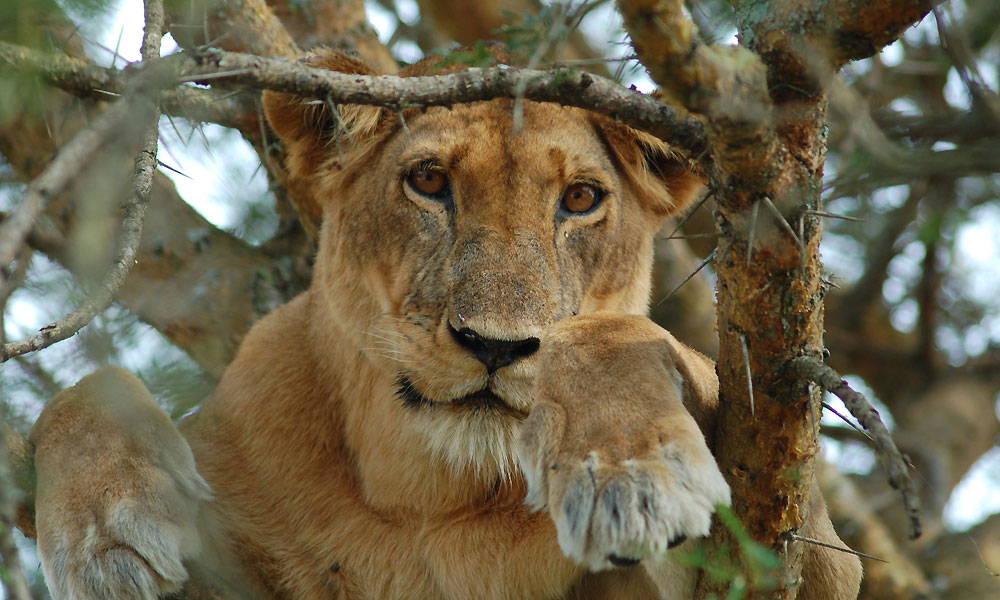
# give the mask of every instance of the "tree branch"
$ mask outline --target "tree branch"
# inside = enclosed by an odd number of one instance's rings
[[[790,363],[791,372],[797,377],[811,381],[840,398],[863,427],[871,433],[875,444],[876,455],[888,472],[890,485],[901,493],[909,524],[909,536],[915,539],[921,535],[921,527],[919,516],[919,499],[905,461],[877,412],[863,395],[854,390],[831,368],[815,359],[803,356],[795,359]]]
[[[441,106],[503,98],[516,98],[521,88],[525,99],[574,106],[611,117],[635,128],[655,135],[696,157],[706,152],[707,144],[701,123],[652,97],[623,87],[609,80],[574,69],[565,68],[548,71],[499,67],[485,69],[475,68],[452,74],[422,77],[368,76],[332,72],[308,67],[303,65],[249,55],[208,50],[185,71],[191,73],[182,80],[207,84],[220,80],[347,104],[362,104],[402,108],[428,106]]]
[[[742,46],[708,46],[700,42],[695,26],[685,14],[681,0],[619,0],[618,6],[638,57],[666,97],[674,103],[706,117],[714,168],[728,179],[740,180],[744,187],[764,185],[779,170],[759,168],[763,164],[774,165],[782,162],[778,156],[781,148],[774,134],[773,109],[766,83],[766,74],[759,57]]]
[[[445,105],[517,97],[519,85],[524,87],[523,97],[530,100],[574,106],[605,115],[665,140],[696,157],[706,153],[707,143],[701,123],[652,97],[623,87],[607,79],[574,69],[566,68],[549,71],[503,67],[470,70],[452,74],[426,77],[365,76],[330,72],[287,61],[208,49],[195,61],[184,62],[184,80],[207,84],[221,82],[244,85],[257,89],[269,89],[341,103],[375,105],[397,108]],[[121,71],[100,68],[75,59],[35,51],[0,41],[0,57],[17,70],[37,70],[50,82],[70,92],[90,97],[106,92],[121,93],[125,86]],[[178,88],[165,104],[178,107],[175,115],[190,107],[208,112],[204,107],[218,99],[203,91]],[[220,114],[214,122],[224,121],[225,115]]]
[[[897,39],[905,29],[920,21],[932,8],[944,0],[880,0],[876,2],[858,2],[851,0],[833,0],[819,4],[797,0],[779,0],[766,3],[745,3],[737,11],[737,22],[742,37],[741,42],[757,52],[768,66],[770,83],[784,85],[786,91],[816,93],[820,90],[820,81],[808,62],[810,57],[823,56],[833,72],[850,61],[872,56]]]

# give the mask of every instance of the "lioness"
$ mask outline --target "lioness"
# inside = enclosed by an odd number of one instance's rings
[[[668,548],[707,534],[715,505],[730,503],[729,490],[709,450],[718,388],[713,364],[647,319],[653,238],[663,218],[685,207],[701,185],[664,143],[600,116],[552,104],[525,102],[522,131],[513,131],[511,100],[403,112],[368,107],[339,106],[268,92],[263,99],[267,118],[286,146],[293,175],[325,208],[313,286],[251,329],[213,397],[177,431],[138,381],[122,370],[104,370],[87,378],[49,403],[30,435],[37,447],[37,530],[44,571],[56,598],[156,598],[194,581],[208,582],[228,598],[446,598],[451,599],[686,598],[692,595],[696,572],[671,562]],[[809,547],[801,598],[855,598],[861,570],[855,557]],[[839,544],[818,495],[809,513],[808,535]],[[344,72],[369,73],[367,66],[341,53],[324,53],[310,64]],[[431,59],[403,74],[432,73]]]

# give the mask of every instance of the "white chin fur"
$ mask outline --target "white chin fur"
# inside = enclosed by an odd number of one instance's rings
[[[415,416],[414,423],[426,440],[434,458],[445,463],[457,473],[472,471],[482,479],[502,478],[510,480],[516,467],[515,444],[520,422],[512,416],[492,409],[480,408],[424,405]]]

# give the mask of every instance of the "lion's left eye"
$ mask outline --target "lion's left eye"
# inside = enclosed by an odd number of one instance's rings
[[[444,172],[439,168],[428,166],[422,166],[415,169],[408,174],[407,179],[408,184],[417,192],[426,196],[437,199],[444,199],[447,195],[449,190],[448,179]]]
[[[561,202],[561,208],[569,213],[576,214],[584,214],[592,211],[599,205],[604,193],[593,185],[585,183],[576,183],[569,186],[564,193]]]

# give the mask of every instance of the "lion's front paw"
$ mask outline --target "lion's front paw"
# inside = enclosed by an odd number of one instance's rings
[[[557,529],[559,546],[567,556],[593,570],[632,565],[645,558],[662,556],[667,550],[689,538],[707,535],[716,504],[730,504],[730,490],[706,447],[691,448],[676,442],[668,442],[638,456],[616,459],[596,448],[581,456],[576,453],[558,453],[562,457],[547,461],[539,452],[532,453],[533,444],[525,442],[522,446],[521,464],[529,482],[528,503],[538,510],[547,505]]]
[[[683,402],[714,402],[714,372],[707,360],[680,346],[669,334],[645,318],[609,313],[598,313],[567,319],[554,325],[543,340],[535,391],[537,400],[521,431],[518,446],[519,461],[528,484],[527,503],[537,510],[547,506],[557,529],[559,546],[567,556],[593,570],[633,564],[647,557],[660,556],[686,538],[707,535],[716,505],[730,503],[730,492],[698,426]],[[701,389],[707,397],[698,398]]]

